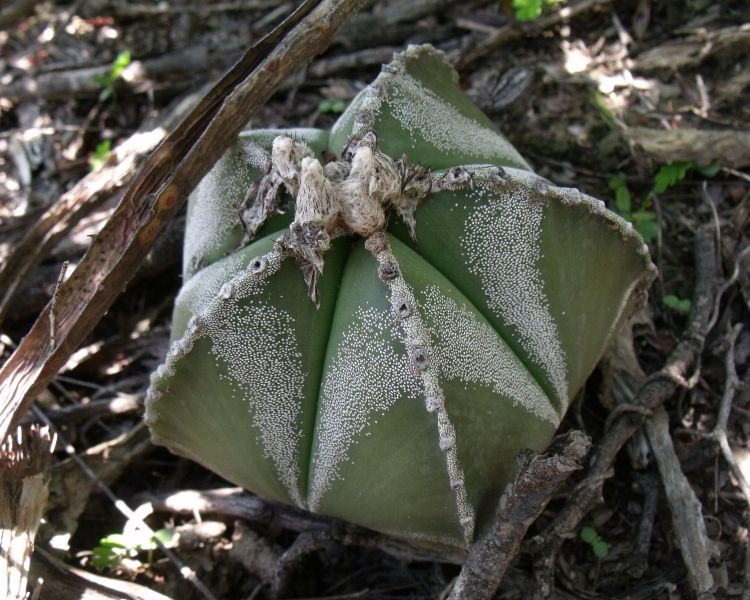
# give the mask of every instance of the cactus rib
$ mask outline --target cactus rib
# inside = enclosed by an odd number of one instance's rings
[[[405,346],[411,363],[423,382],[425,395],[424,401],[426,410],[436,415],[439,437],[439,446],[444,455],[450,483],[455,499],[458,518],[464,533],[464,540],[467,545],[473,540],[475,517],[474,509],[468,499],[463,471],[458,458],[456,432],[445,407],[445,397],[440,385],[437,369],[430,364],[431,354],[429,330],[419,312],[418,305],[411,288],[401,271],[398,260],[391,251],[387,236],[379,231],[368,238],[365,246],[377,259],[379,277],[388,288],[393,312],[404,334]]]

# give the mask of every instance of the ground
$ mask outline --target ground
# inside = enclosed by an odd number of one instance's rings
[[[747,221],[750,217],[750,58],[750,6],[745,2],[580,1],[545,4],[538,18],[520,24],[511,2],[424,0],[410,3],[375,0],[339,32],[329,50],[288,80],[252,120],[252,127],[330,126],[345,105],[395,52],[410,43],[432,42],[456,63],[463,86],[539,173],[558,185],[576,185],[631,221],[648,241],[661,274],[631,334],[637,363],[627,362],[629,332],[621,334],[621,353],[610,353],[580,394],[560,430],[581,429],[601,448],[611,440],[611,416],[635,410],[618,382],[638,381],[668,365],[702,304],[710,307],[700,335],[686,336],[700,359],[662,400],[666,418],[657,409],[640,412],[651,424],[634,435],[617,457],[599,502],[561,547],[555,564],[557,597],[632,598],[748,597],[748,496],[737,476],[750,477],[750,337]],[[255,38],[278,24],[294,5],[273,0],[130,2],[107,0],[40,2],[14,0],[0,8],[0,358],[5,362],[54,292],[61,272],[71,273],[163,131],[173,127]],[[172,302],[180,286],[181,212],[104,317],[36,399],[36,411],[19,416],[25,425],[46,415],[72,447],[73,457],[57,452],[51,472],[50,496],[36,545],[68,564],[47,571],[40,598],[64,598],[75,567],[105,576],[102,598],[111,578],[133,581],[173,598],[200,598],[199,592],[160,550],[141,549],[131,533],[120,539],[132,557],[99,541],[123,530],[127,520],[75,462],[83,457],[103,485],[134,509],[150,498],[157,511],[144,517],[154,529],[177,527],[182,533],[174,550],[218,598],[268,598],[279,555],[296,540],[295,516],[254,505],[237,512],[220,508],[202,518],[165,504],[177,491],[226,487],[220,477],[151,445],[140,418],[149,374],[165,355]],[[318,540],[316,550],[289,564],[288,598],[439,598],[459,571],[458,565]],[[556,518],[583,470],[562,487],[529,532],[521,551],[498,591],[498,598],[529,598],[535,537]],[[50,219],[56,227],[18,256],[22,238],[66,197],[72,208]],[[700,272],[694,246],[704,228],[721,244],[718,259]],[[693,514],[705,524],[703,542],[687,534],[695,553],[683,551],[679,535]],[[698,514],[684,507],[691,488],[700,504]],[[707,272],[717,285],[700,285]],[[73,187],[87,174],[91,185]]]

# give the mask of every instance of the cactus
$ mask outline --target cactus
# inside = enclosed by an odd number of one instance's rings
[[[629,224],[580,191],[555,187],[538,175],[462,92],[444,55],[426,45],[401,52],[354,100],[329,133],[312,129],[246,131],[200,185],[190,201],[184,255],[185,282],[175,304],[170,352],[151,380],[146,417],[154,440],[262,496],[346,520],[428,547],[463,549],[487,526],[521,448],[541,450],[549,443],[570,401],[595,366],[615,328],[634,304],[642,301],[655,272],[646,246]]]

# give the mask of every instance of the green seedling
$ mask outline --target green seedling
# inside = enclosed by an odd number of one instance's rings
[[[607,557],[609,553],[609,544],[603,540],[594,528],[589,526],[584,526],[580,532],[580,539],[589,545],[595,556],[599,559],[603,559]]]
[[[693,161],[682,161],[661,166],[654,177],[654,191],[657,193],[662,193],[684,179],[688,172],[692,169],[694,165]]]
[[[652,193],[646,195],[639,210],[633,210],[632,196],[626,180],[621,173],[611,178],[608,183],[609,187],[614,193],[615,206],[619,214],[625,219],[630,221],[647,243],[651,243],[658,235],[659,228],[655,213],[651,210],[653,203]],[[720,169],[719,163],[715,161],[705,166],[698,166],[692,161],[683,161],[661,166],[654,177],[653,193],[663,193],[684,179],[688,172],[693,169],[705,177],[714,177]]]
[[[97,74],[93,76],[94,81],[101,87],[99,98],[99,102],[105,102],[114,96],[116,82],[121,76],[123,71],[131,62],[131,53],[128,51],[123,51],[117,55],[109,70],[103,74]]]
[[[323,113],[339,114],[343,113],[346,108],[347,103],[343,100],[329,99],[324,99],[319,102],[318,106],[318,110]]]
[[[713,161],[705,166],[701,166],[694,163],[694,161],[682,161],[662,165],[654,177],[654,191],[657,193],[662,193],[683,180],[691,170],[695,170],[704,177],[709,178],[715,176],[720,169],[720,165],[717,161]]]
[[[625,219],[632,223],[634,227],[647,243],[651,243],[655,239],[658,234],[659,229],[654,212],[649,210],[651,203],[650,196],[645,199],[641,210],[633,211],[632,196],[625,178],[621,173],[609,179],[609,188],[614,192],[615,198],[615,206],[619,214]]]
[[[692,303],[690,299],[682,298],[672,294],[663,296],[662,301],[663,304],[678,313],[684,315],[689,314],[692,307]]]
[[[458,77],[445,55],[428,46],[415,46],[396,56],[344,111],[330,131],[311,129],[245,131],[189,199],[183,263],[183,286],[174,305],[171,351],[152,377],[145,415],[154,441],[195,460],[260,496],[350,521],[430,548],[464,549],[488,527],[521,448],[546,449],[569,404],[595,366],[622,319],[640,301],[656,273],[643,240],[626,221],[577,189],[557,187],[538,175],[459,87]]]
[[[533,21],[541,15],[545,7],[549,7],[562,2],[564,0],[513,0],[513,6],[516,19],[520,21]]]
[[[99,543],[92,551],[91,564],[100,571],[109,570],[116,570],[121,564],[124,559],[128,559],[138,567],[142,567],[153,562],[153,551],[157,549],[157,543],[149,533],[135,528],[127,528],[121,533],[110,534],[101,539]],[[176,542],[176,533],[174,528],[163,528],[154,533],[164,547],[173,547]],[[138,559],[144,552],[149,556],[143,562]]]
[[[618,128],[618,123],[614,114],[607,104],[604,96],[597,90],[593,90],[591,96],[591,100],[603,120],[610,129],[617,130]]]
[[[89,165],[92,171],[97,171],[106,163],[111,153],[111,140],[107,139],[99,142],[92,153],[89,159]]]

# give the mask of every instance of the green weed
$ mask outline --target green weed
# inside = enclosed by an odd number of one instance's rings
[[[92,551],[92,557],[91,564],[100,571],[116,569],[125,558],[136,562],[141,552],[148,552],[148,557],[144,564],[138,561],[144,567],[153,561],[152,553],[158,547],[156,542],[148,532],[126,525],[122,533],[111,534],[101,539],[99,543]],[[156,537],[165,547],[172,547],[176,542],[176,533],[174,528],[164,528],[154,532]]]
[[[114,96],[116,82],[120,77],[125,68],[131,63],[131,53],[128,51],[123,51],[117,55],[110,68],[106,73],[101,74],[97,74],[93,76],[94,81],[102,88],[99,95],[99,101],[104,102]]]
[[[520,21],[532,21],[539,17],[542,13],[544,8],[561,2],[564,0],[513,0],[513,6],[516,18]]]
[[[602,559],[607,557],[610,548],[608,543],[604,541],[593,527],[589,526],[584,526],[579,533],[580,538],[591,547],[592,551],[597,558]]]
[[[92,153],[89,159],[89,165],[92,171],[98,170],[105,164],[111,153],[111,140],[106,139],[99,142]]]

